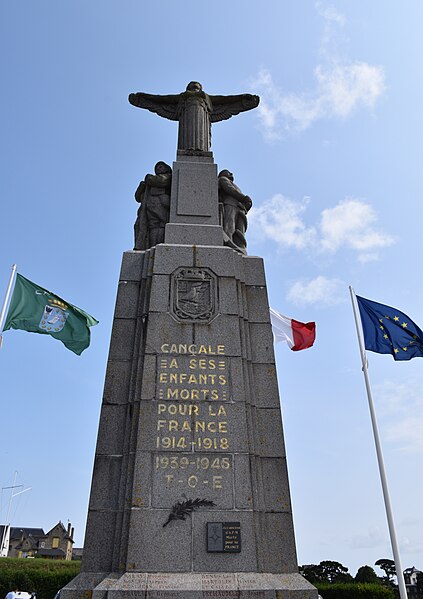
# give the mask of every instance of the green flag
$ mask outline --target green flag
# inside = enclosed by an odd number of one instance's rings
[[[59,340],[69,349],[79,355],[90,345],[90,327],[99,324],[97,320],[79,308],[63,300],[59,297],[45,289],[33,283],[21,275],[17,274],[13,293],[5,323],[4,330],[13,329],[19,329],[42,334],[48,334]]]

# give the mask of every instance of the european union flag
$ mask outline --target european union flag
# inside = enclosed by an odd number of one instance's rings
[[[409,360],[415,357],[423,357],[423,332],[407,315],[396,309],[358,296],[356,296],[360,313],[364,337],[365,348],[373,352],[391,354],[396,361]]]

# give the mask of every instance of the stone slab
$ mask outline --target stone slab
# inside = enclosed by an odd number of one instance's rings
[[[91,594],[84,595],[88,589],[94,589],[96,599],[102,596],[100,592],[107,593],[107,599],[253,599],[317,599],[317,589],[297,573],[283,574],[260,573],[254,572],[218,573],[203,573],[189,572],[185,573],[164,572],[160,573],[126,573],[122,575],[93,574],[85,573],[79,575],[61,591],[61,595],[67,599],[89,599]]]
[[[215,455],[210,453],[157,453],[153,454],[152,506],[156,508],[168,508],[178,500],[183,500],[183,495],[189,492],[194,496],[213,501],[218,509],[232,509],[234,505],[234,474],[235,466],[232,454]]]
[[[142,277],[143,268],[145,257],[148,252],[140,251],[126,251],[123,255],[122,263],[121,268],[119,280],[123,281],[140,281]]]
[[[271,325],[263,323],[250,323],[249,329],[250,335],[251,356],[253,362],[258,363],[275,364],[274,349],[274,340]]]
[[[118,361],[130,361],[133,356],[133,352],[135,336],[136,320],[134,319],[120,319],[115,318],[113,324],[111,343],[109,353],[109,360]]]
[[[165,240],[167,244],[185,244],[190,246],[205,245],[223,246],[223,231],[221,226],[217,225],[203,225],[180,223],[168,223],[165,228]]]
[[[103,402],[111,404],[126,404],[129,400],[129,392],[130,388],[132,363],[128,361],[109,361],[107,367],[103,397]]]
[[[261,408],[279,408],[279,399],[277,375],[275,364],[256,363],[252,365],[252,370],[254,385],[252,393],[252,404]]]
[[[119,283],[114,318],[136,318],[138,314],[138,308],[140,288],[139,282],[135,281],[120,281]]]
[[[280,409],[275,409],[257,409],[255,412],[256,426],[256,436],[255,443],[258,454],[262,457],[285,457],[285,450],[283,436]]]
[[[173,167],[171,196],[170,223],[200,223],[214,225],[218,225],[218,194],[217,167],[214,163],[182,160],[174,162]]]
[[[154,257],[153,274],[158,274],[169,275],[174,272],[177,268],[183,266],[187,267],[194,266],[194,254],[192,245],[185,245],[175,244],[171,245],[167,244],[160,244],[155,248]]]
[[[191,521],[174,521],[165,527],[162,526],[166,522],[170,509],[154,509],[132,508],[131,513],[126,571],[146,572],[186,572],[191,570],[191,561],[192,557],[191,548]]]

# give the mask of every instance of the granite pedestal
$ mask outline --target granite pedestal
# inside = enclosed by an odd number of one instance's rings
[[[180,159],[175,163],[171,205],[171,222],[167,225],[165,243],[144,251],[124,252],[119,283],[101,413],[81,574],[64,589],[62,599],[75,599],[79,597],[149,599],[204,599],[208,598],[315,599],[318,591],[298,574],[288,478],[263,260],[225,248],[218,214],[216,169],[211,158]],[[235,523],[240,535],[227,552],[215,552],[207,541],[207,523]],[[196,510],[184,520],[174,519],[164,526],[175,503],[198,499],[214,503]]]

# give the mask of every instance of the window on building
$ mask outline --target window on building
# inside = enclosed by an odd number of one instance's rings
[[[59,537],[53,537],[52,542],[52,546],[53,550],[54,548],[58,548],[59,546]]]
[[[45,541],[41,541],[40,546],[42,547],[40,548],[45,548]]]

